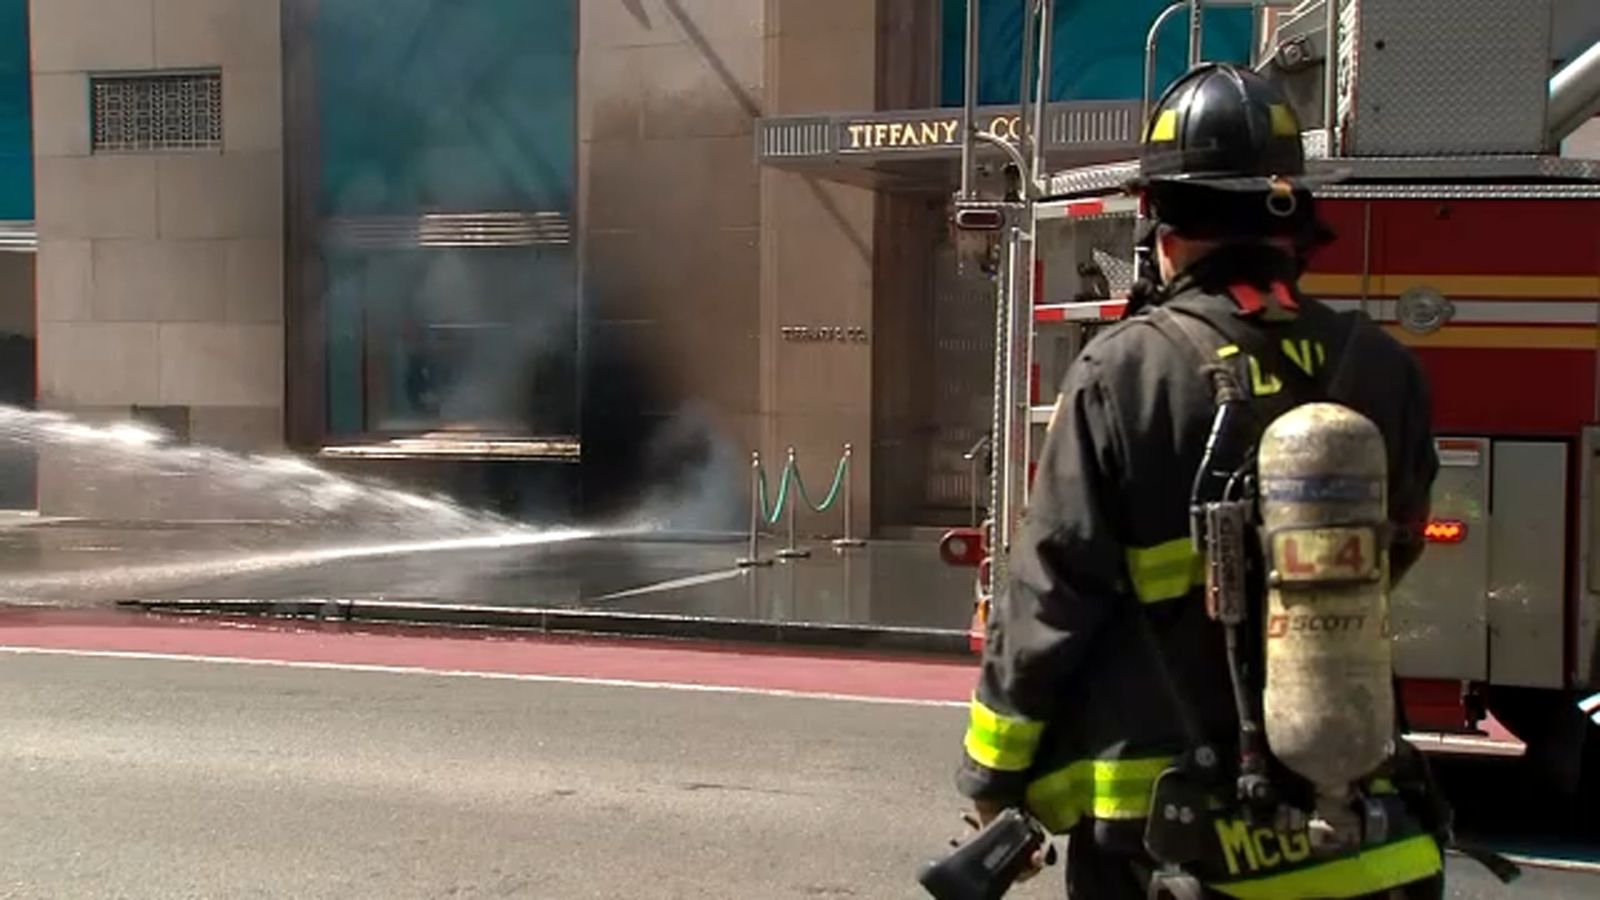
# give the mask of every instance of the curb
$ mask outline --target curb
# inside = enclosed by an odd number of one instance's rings
[[[432,625],[524,631],[552,634],[593,634],[632,637],[683,639],[830,649],[888,651],[971,658],[967,634],[963,630],[851,624],[761,620],[638,613],[566,608],[526,608],[330,599],[278,600],[224,599],[188,600],[119,600],[119,608],[155,613],[216,615],[383,623],[401,625]]]

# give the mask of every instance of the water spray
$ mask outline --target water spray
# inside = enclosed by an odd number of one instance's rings
[[[237,454],[211,447],[175,444],[165,432],[133,423],[91,424],[60,413],[28,411],[0,405],[0,442],[85,457],[94,475],[117,474],[160,478],[180,475],[204,479],[223,504],[271,512],[326,539],[331,525],[343,542],[355,528],[355,542],[329,547],[262,550],[259,533],[252,532],[254,550],[162,563],[119,565],[86,570],[48,572],[0,578],[0,601],[32,602],[69,592],[77,599],[100,592],[141,592],[242,575],[298,569],[344,561],[423,554],[529,547],[640,533],[648,527],[632,524],[609,528],[536,528],[466,507],[442,497],[430,497],[330,473],[301,458],[284,455]]]
[[[406,535],[460,535],[499,532],[518,527],[512,520],[462,506],[446,498],[425,496],[376,483],[359,481],[322,470],[303,458],[285,455],[235,453],[213,447],[177,444],[163,431],[133,423],[90,424],[61,413],[35,412],[0,405],[0,442],[91,457],[93,474],[203,478],[211,496],[205,498],[223,508],[271,513],[240,518],[268,519],[285,515],[296,521],[347,524],[352,520],[363,526]],[[165,498],[152,497],[151,506]]]
[[[60,591],[134,590],[171,589],[185,584],[271,571],[283,571],[343,561],[434,553],[520,548],[585,540],[603,536],[602,532],[573,529],[532,530],[528,529],[487,536],[372,544],[238,556],[199,561],[119,567],[92,572],[53,573],[0,579],[0,601],[17,603],[30,602]]]
[[[0,602],[38,603],[68,597],[77,603],[108,595],[132,595],[254,574],[300,570],[340,562],[446,553],[538,547],[598,539],[639,538],[675,531],[688,520],[709,520],[729,504],[717,487],[718,463],[727,464],[713,448],[693,474],[660,486],[626,514],[584,527],[536,527],[462,505],[446,497],[421,495],[382,484],[333,474],[302,458],[285,454],[248,454],[175,442],[167,432],[135,423],[92,424],[64,414],[0,406],[0,447],[10,443],[72,459],[89,478],[123,477],[140,487],[101,482],[113,504],[137,497],[136,520],[149,520],[153,529],[178,523],[162,506],[192,514],[194,508],[175,502],[162,478],[185,478],[183,496],[230,512],[266,513],[210,519],[197,534],[214,543],[220,526],[246,524],[248,545],[224,538],[226,548],[186,546],[175,548],[182,557],[165,562],[100,565],[65,571],[58,569],[0,577]],[[301,547],[263,547],[263,523],[293,526]],[[705,432],[685,424],[674,437],[679,445]],[[180,520],[194,526],[195,517]]]

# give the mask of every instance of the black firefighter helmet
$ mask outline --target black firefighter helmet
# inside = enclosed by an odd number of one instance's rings
[[[1248,69],[1225,63],[1208,63],[1196,66],[1171,85],[1154,105],[1142,139],[1138,175],[1127,188],[1146,197],[1153,218],[1191,237],[1302,234],[1314,226],[1310,191],[1317,185],[1340,180],[1342,173],[1311,175],[1307,172],[1299,119],[1280,87]]]

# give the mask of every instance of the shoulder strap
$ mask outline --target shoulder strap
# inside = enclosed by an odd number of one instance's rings
[[[1186,347],[1194,355],[1198,368],[1203,372],[1210,372],[1217,368],[1220,349],[1227,344],[1228,335],[1218,328],[1206,317],[1167,306],[1162,306],[1150,311],[1148,318],[1152,325],[1175,342]],[[1220,336],[1223,340],[1213,340]]]
[[[1215,351],[1221,344],[1210,346],[1201,325],[1182,316],[1175,315],[1164,307],[1156,307],[1148,313],[1147,320],[1170,340],[1186,348],[1194,355],[1198,369],[1212,382],[1214,394],[1220,396],[1230,389],[1238,390],[1233,374],[1217,357]],[[1171,668],[1152,624],[1150,611],[1142,605],[1134,614],[1141,635],[1191,752],[1209,745],[1194,712],[1195,707],[1190,703]]]

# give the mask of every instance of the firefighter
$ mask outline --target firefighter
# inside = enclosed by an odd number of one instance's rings
[[[1300,402],[1328,398],[1363,414],[1381,429],[1388,458],[1391,585],[1421,555],[1430,488],[1437,470],[1427,383],[1412,355],[1363,315],[1338,313],[1300,292],[1297,283],[1308,248],[1328,236],[1315,217],[1298,121],[1279,89],[1245,68],[1209,63],[1190,70],[1164,94],[1151,114],[1132,191],[1142,194],[1154,224],[1151,240],[1159,280],[1145,309],[1095,336],[1066,373],[1040,454],[1032,498],[1010,550],[1009,582],[998,588],[956,781],[985,824],[1008,806],[1025,808],[1053,833],[1067,836],[1067,895],[1074,898],[1145,898],[1156,868],[1143,842],[1154,779],[1200,739],[1236,753],[1239,724],[1222,631],[1204,607],[1200,561],[1191,538],[1189,500],[1217,404],[1195,356],[1161,324],[1160,310],[1189,309],[1214,326],[1217,358],[1234,371],[1263,422]],[[1241,897],[1374,896],[1443,897],[1442,848],[1449,826],[1424,773],[1408,769],[1373,790],[1403,793],[1405,810],[1381,845],[1333,859],[1308,854],[1303,835],[1219,816],[1216,823],[1215,867],[1193,877],[1209,892]],[[1419,760],[1402,739],[1396,722],[1397,758]]]

